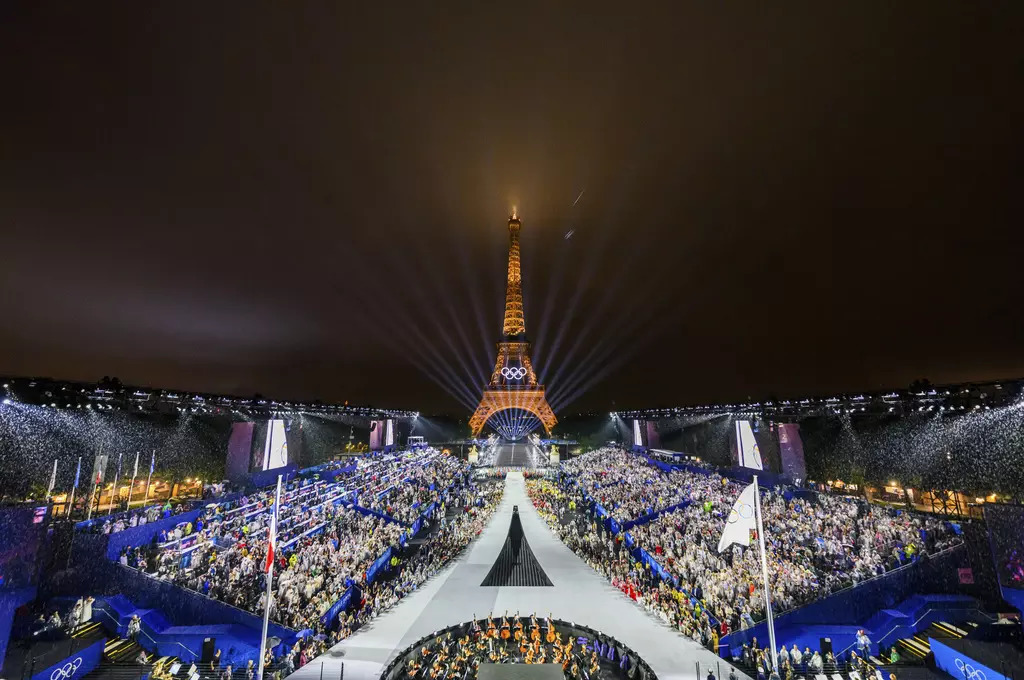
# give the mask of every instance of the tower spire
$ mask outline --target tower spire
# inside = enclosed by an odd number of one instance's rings
[[[525,334],[525,325],[521,281],[519,233],[521,228],[521,224],[514,207],[509,219],[508,226],[510,237],[505,308],[503,323],[503,332],[506,337],[521,336]]]

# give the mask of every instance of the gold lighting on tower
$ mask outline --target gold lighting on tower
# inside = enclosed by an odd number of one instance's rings
[[[481,400],[470,420],[471,435],[476,438],[492,415],[505,410],[520,410],[528,412],[537,417],[549,435],[557,420],[546,399],[544,386],[539,384],[530,358],[530,345],[526,340],[521,279],[519,238],[521,223],[514,208],[508,222],[509,236],[509,250],[505,308],[503,323],[504,341],[497,344],[497,358],[490,382],[485,386]]]

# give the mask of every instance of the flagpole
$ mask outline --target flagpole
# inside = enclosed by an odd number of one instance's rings
[[[129,489],[129,493],[126,510],[130,511],[130,508],[134,486],[134,482],[136,481],[140,453],[141,452],[137,451],[133,471],[133,473]]]
[[[272,558],[267,565],[267,581],[265,610],[263,620],[257,680],[263,680],[264,665],[272,592],[274,560]],[[273,505],[270,531],[273,532],[268,537],[268,551],[272,549],[276,540],[277,520],[280,501],[282,481],[282,475],[278,475],[274,506]]]
[[[93,478],[94,484],[90,496],[87,514],[87,520],[91,520],[93,509],[93,494],[95,494],[99,483],[105,471],[105,464],[103,470],[97,469],[95,477]],[[98,468],[101,461],[102,453],[102,446],[94,464],[94,467]]]
[[[119,452],[118,466],[115,475],[113,488],[110,507],[108,509],[108,516],[112,513],[118,493],[117,484],[118,484],[122,463],[123,452]]]
[[[771,651],[771,664],[773,669],[778,670],[775,633],[771,603],[771,594],[769,583],[765,544],[757,474],[753,478],[758,539],[760,552],[767,620],[768,632]]]
[[[79,456],[77,469],[74,483],[71,491],[69,503],[66,512],[66,516],[70,518],[73,507],[75,492],[78,487],[82,456]]]
[[[55,484],[56,480],[57,468],[58,464],[58,460],[56,457],[54,460],[53,468],[49,485],[46,498],[47,504],[49,504]]]
[[[148,500],[150,493],[150,485],[153,472],[155,464],[155,448],[152,453],[151,460],[151,464],[147,480],[146,489],[146,493],[144,501],[144,507],[148,504]]]

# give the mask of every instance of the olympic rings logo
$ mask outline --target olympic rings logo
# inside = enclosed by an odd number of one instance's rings
[[[971,665],[964,662],[961,658],[957,658],[954,663],[957,668],[964,676],[966,680],[987,680],[984,672],[980,669],[976,669]]]
[[[79,657],[73,661],[68,663],[61,667],[56,668],[50,675],[50,680],[67,680],[73,676],[81,666],[83,663],[83,659]]]
[[[506,367],[508,366],[502,368],[501,373],[506,379],[515,380],[520,380],[527,375],[527,370],[522,367]]]
[[[749,504],[744,503],[731,510],[727,520],[728,524],[734,524],[742,519],[746,520],[752,518],[754,513],[753,507]]]

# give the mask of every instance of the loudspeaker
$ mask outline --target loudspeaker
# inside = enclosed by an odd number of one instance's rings
[[[833,651],[831,638],[823,637],[818,640],[822,657]]]
[[[215,653],[215,638],[209,637],[204,639],[202,647],[201,659],[201,663],[207,663],[213,660]]]

